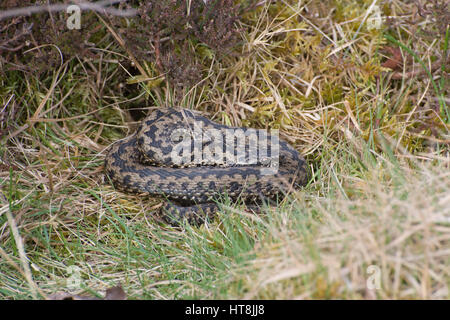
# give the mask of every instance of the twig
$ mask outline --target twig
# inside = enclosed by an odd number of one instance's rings
[[[21,237],[13,215],[11,211],[11,207],[3,193],[0,193],[1,198],[3,203],[7,206],[6,212],[6,216],[13,235],[22,266],[22,270],[14,263],[12,264],[25,278],[28,283],[33,299],[37,299],[36,293],[38,292],[43,295],[43,292],[41,291],[33,280],[28,258],[27,258],[24,247],[22,237]],[[0,254],[5,258],[8,258],[8,256],[4,250],[0,250]]]
[[[141,74],[147,76],[149,79],[150,77],[146,71],[139,63],[132,53],[126,45],[125,42],[115,30],[99,16],[98,15],[99,20],[103,23],[117,41],[121,47],[122,46],[125,49],[129,57],[141,73]]]
[[[75,3],[81,10],[85,11],[87,10],[96,11],[100,13],[105,13],[110,14],[116,16],[120,16],[127,17],[136,15],[137,11],[136,9],[130,9],[124,10],[113,8],[108,8],[106,7],[118,3],[126,2],[128,0],[104,0],[93,3],[91,2],[85,2]],[[53,5],[48,5],[32,6],[8,10],[0,12],[0,21],[6,19],[13,17],[19,16],[30,15],[34,13],[47,12],[64,11],[70,6],[75,4],[51,4]]]

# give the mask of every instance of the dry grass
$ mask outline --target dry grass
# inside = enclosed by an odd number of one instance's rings
[[[390,184],[379,180],[377,168],[370,169],[374,179],[369,181],[357,180],[360,196],[350,199],[341,194],[334,198],[311,198],[308,205],[298,204],[292,209],[281,213],[284,217],[274,219],[277,224],[268,226],[272,240],[263,242],[256,250],[256,257],[248,267],[248,272],[237,272],[235,277],[244,279],[249,288],[244,298],[303,299],[307,298],[396,299],[449,299],[449,269],[450,199],[448,191],[450,187],[448,166],[409,175],[411,172],[396,173]]]
[[[108,21],[102,21],[106,35],[90,49],[99,54],[97,59],[80,58],[62,62],[56,70],[38,76],[20,71],[9,71],[0,81],[0,191],[0,296],[11,299],[43,297],[57,290],[98,292],[121,282],[130,298],[176,299],[181,298],[352,298],[361,299],[384,298],[449,298],[450,176],[447,65],[449,33],[436,20],[438,7],[422,7],[396,0],[379,2],[347,0],[322,2],[266,1],[242,18],[242,42],[231,54],[219,55],[201,44],[193,45],[200,64],[208,66],[200,83],[187,91],[180,91],[164,81],[153,64],[135,59]],[[312,177],[307,187],[261,216],[246,214],[230,203],[215,222],[198,228],[186,227],[180,230],[166,225],[154,214],[160,201],[116,192],[102,174],[104,151],[114,141],[132,132],[143,113],[167,104],[175,104],[203,111],[216,121],[227,124],[280,129],[281,135],[308,156]],[[380,288],[371,291],[368,287],[370,265],[380,276]],[[374,19],[377,7],[383,19],[379,27]],[[79,275],[79,286],[70,287]],[[71,274],[70,265],[79,268]]]

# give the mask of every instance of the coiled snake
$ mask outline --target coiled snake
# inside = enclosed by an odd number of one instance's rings
[[[113,144],[107,152],[105,163],[106,174],[117,189],[127,192],[164,197],[170,201],[164,208],[166,219],[175,225],[185,219],[191,223],[202,223],[206,216],[210,216],[218,209],[215,200],[225,194],[233,200],[255,201],[261,198],[270,198],[287,192],[292,188],[304,185],[307,181],[306,163],[304,159],[292,146],[263,130],[244,128],[235,128],[215,123],[208,119],[189,110],[168,108],[156,110],[142,122],[136,133]]]

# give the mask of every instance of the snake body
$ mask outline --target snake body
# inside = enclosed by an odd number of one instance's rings
[[[122,191],[153,196],[165,197],[170,203],[164,207],[167,220],[175,224],[184,219],[191,223],[200,223],[204,221],[205,216],[213,214],[217,210],[216,199],[225,194],[233,200],[253,201],[261,197],[271,198],[277,195],[288,192],[291,187],[306,185],[307,177],[305,160],[294,148],[284,141],[279,140],[279,151],[275,168],[271,167],[271,156],[276,155],[272,146],[273,144],[268,143],[267,158],[258,157],[254,162],[246,161],[252,149],[250,144],[263,136],[260,130],[244,128],[234,128],[216,123],[189,110],[168,108],[154,111],[151,115],[144,119],[136,132],[130,136],[113,144],[106,153],[105,168],[106,174],[116,188]],[[230,131],[237,130],[245,137],[245,144],[240,144],[235,137],[230,140],[225,139]],[[210,152],[207,157],[193,153],[182,153],[186,150],[206,150]],[[225,159],[235,159],[231,163]],[[268,174],[266,169],[274,169]],[[203,139],[196,139],[200,135]],[[269,142],[272,136],[268,135]]]

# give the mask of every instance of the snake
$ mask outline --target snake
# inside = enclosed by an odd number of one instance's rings
[[[123,192],[167,199],[167,204],[162,207],[165,220],[172,224],[179,224],[185,221],[191,224],[201,224],[209,217],[213,217],[220,208],[219,204],[225,196],[234,201],[240,200],[246,203],[259,203],[263,199],[275,199],[305,185],[308,180],[307,167],[304,157],[293,147],[274,133],[261,129],[229,126],[215,122],[195,111],[187,109],[169,107],[156,109],[143,119],[136,131],[129,136],[112,144],[106,152],[105,161],[105,174],[116,189]]]

